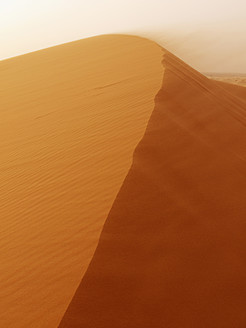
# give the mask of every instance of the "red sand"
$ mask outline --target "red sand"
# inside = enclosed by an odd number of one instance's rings
[[[164,53],[164,77],[162,87],[155,99],[155,108],[148,124],[146,133],[134,152],[133,164],[113,205],[102,232],[98,246],[91,263],[59,327],[64,328],[106,328],[110,327],[125,328],[189,328],[193,327],[206,328],[245,328],[246,324],[245,302],[246,298],[246,245],[245,241],[246,227],[246,204],[245,200],[246,174],[245,162],[246,158],[246,103],[237,96],[234,96],[219,84],[206,78],[167,52]]]

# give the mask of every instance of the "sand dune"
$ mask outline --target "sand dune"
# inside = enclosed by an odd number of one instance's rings
[[[65,313],[59,327],[77,328],[130,327],[188,327],[245,327],[246,317],[244,313],[246,270],[244,260],[246,249],[244,245],[246,207],[244,197],[246,183],[245,160],[246,88],[208,79],[153,42],[137,37],[112,35],[91,38],[21,56],[1,62],[0,139],[1,152],[0,171],[1,224],[0,255],[0,326],[15,328],[56,328]],[[107,220],[94,256],[100,233],[107,216]]]
[[[245,27],[241,25],[242,21],[238,21],[237,24],[229,24],[228,20],[223,22],[219,21],[203,26],[199,24],[192,28],[189,24],[183,24],[180,22],[179,28],[175,29],[174,27],[166,28],[165,31],[147,32],[144,34],[148,37],[155,40],[164,47],[190,65],[201,72],[209,72],[216,76],[224,75],[224,77],[229,76],[228,72],[234,75],[244,75],[244,82],[245,80],[246,67],[245,54],[246,50],[245,35]]]
[[[162,87],[155,98],[155,108],[148,124],[146,132],[134,153],[132,166],[118,194],[104,226],[99,243],[91,263],[59,327],[64,328],[102,328],[106,327],[129,328],[161,327],[186,328],[196,327],[203,328],[244,328],[246,324],[245,304],[246,294],[246,248],[245,244],[246,222],[246,204],[245,200],[246,172],[245,166],[246,156],[246,103],[238,94],[234,97],[232,88],[228,88],[203,76],[169,53],[164,51],[164,75]]]
[[[53,328],[58,325],[86,269],[96,247],[101,229],[119,189],[131,165],[133,151],[143,134],[154,106],[154,97],[160,87],[163,73],[161,62],[162,54],[161,48],[151,41],[129,36],[102,36],[71,43],[18,57],[1,62],[0,137],[1,156],[0,167],[0,193],[1,203],[0,212],[1,224],[0,257],[1,268],[0,273],[0,327],[22,328]]]
[[[231,85],[246,86],[246,78],[245,74],[241,75],[231,74],[219,74],[221,75],[215,74],[208,74],[205,76],[207,76],[212,79],[222,82],[226,83],[229,85]]]
[[[241,85],[231,84],[227,82],[220,81],[216,81],[216,83],[222,87],[222,88],[226,90],[234,96],[236,96],[240,98],[241,100],[246,101],[246,89],[245,87]]]

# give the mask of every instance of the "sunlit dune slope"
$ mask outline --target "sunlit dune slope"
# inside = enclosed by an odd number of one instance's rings
[[[163,74],[161,48],[153,42],[141,38],[126,36],[101,36],[55,47],[0,62],[0,87],[1,91],[0,106],[0,146],[1,150],[0,173],[0,216],[1,220],[0,261],[1,265],[0,276],[0,326],[15,328],[53,328],[57,326],[75,291],[92,256],[98,240],[101,229],[119,189],[131,165],[133,150],[143,135],[154,105],[154,98],[160,87]]]
[[[163,62],[165,71],[162,87],[155,99],[155,108],[148,124],[146,132],[134,153],[132,166],[114,203],[103,229],[98,246],[91,263],[59,327],[64,328],[106,328],[111,327],[126,328],[189,328],[193,327],[206,328],[244,328],[246,324],[245,302],[246,296],[246,245],[245,241],[246,229],[246,204],[245,200],[246,178],[246,110],[245,102],[221,86],[198,73],[166,51]]]

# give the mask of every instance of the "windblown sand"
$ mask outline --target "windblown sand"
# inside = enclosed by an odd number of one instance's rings
[[[234,88],[226,87],[222,84],[208,79],[188,66],[170,53],[165,52],[163,61],[164,71],[163,84],[155,99],[155,108],[148,124],[146,132],[134,153],[132,166],[115,201],[104,226],[97,249],[86,273],[59,327],[64,328],[106,328],[110,327],[125,328],[161,328],[165,327],[176,328],[219,328],[246,327],[245,301],[246,297],[246,245],[245,241],[246,225],[246,204],[245,199],[246,177],[246,135],[245,131],[246,119],[246,102],[237,95],[233,95]]]
[[[22,328],[52,328],[57,327],[86,269],[96,247],[101,229],[118,191],[131,165],[133,152],[144,132],[154,106],[154,98],[161,85],[163,71],[161,63],[162,49],[150,41],[133,37],[104,36],[92,38],[25,55],[1,62],[0,137],[1,156],[0,167],[1,228],[0,251],[0,327]]]
[[[212,79],[219,81],[224,82],[231,84],[233,84],[241,86],[246,86],[246,73],[245,75],[227,74],[215,75],[217,74],[208,74],[207,76]]]
[[[246,328],[245,304],[246,294],[246,220],[245,190],[246,186],[246,95],[244,87],[208,79],[153,42],[136,37],[126,36],[100,36],[40,51],[1,62],[1,130],[0,195],[1,199],[0,280],[0,327],[20,328],[82,328],[164,328],[219,328]]]

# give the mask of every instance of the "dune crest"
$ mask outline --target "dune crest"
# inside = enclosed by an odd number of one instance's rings
[[[245,198],[246,176],[245,162],[246,136],[245,130],[246,116],[246,107],[245,100],[220,84],[205,77],[168,52],[164,51],[164,75],[162,87],[155,98],[155,107],[144,135],[134,153],[132,166],[118,194],[104,226],[97,249],[86,273],[58,328],[106,328],[110,327],[125,328],[145,328],[156,327],[189,328],[193,327],[218,328],[245,327],[246,269],[245,259],[246,205]]]
[[[119,189],[131,165],[133,152],[144,132],[154,106],[154,97],[160,87],[163,73],[161,62],[162,54],[161,48],[153,42],[137,37],[112,35],[91,38],[55,47],[0,62],[1,77],[0,82],[1,95],[0,104],[0,143],[1,151],[0,174],[1,224],[0,257],[1,268],[0,273],[0,326],[15,328],[53,328],[58,325],[89,263],[97,244],[101,229]]]

